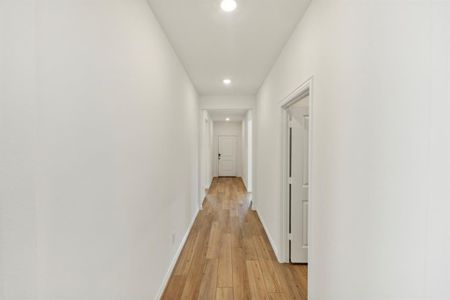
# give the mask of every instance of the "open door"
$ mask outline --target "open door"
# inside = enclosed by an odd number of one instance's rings
[[[308,214],[309,164],[309,97],[306,97],[288,107],[289,127],[289,182],[290,240],[290,261],[293,263],[308,263]]]

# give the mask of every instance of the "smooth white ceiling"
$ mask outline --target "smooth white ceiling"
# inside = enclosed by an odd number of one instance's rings
[[[311,0],[237,0],[238,6],[234,12],[226,13],[220,9],[220,0],[148,0],[153,11],[160,22],[175,50],[185,66],[199,93],[205,95],[255,94],[302,16]],[[223,85],[222,80],[227,77],[233,80],[232,86],[227,87]]]
[[[219,109],[215,110],[208,110],[208,113],[212,121],[226,121],[226,118],[230,118],[230,121],[241,121],[245,119],[246,115],[246,114],[248,110],[242,109],[243,110],[235,109]]]

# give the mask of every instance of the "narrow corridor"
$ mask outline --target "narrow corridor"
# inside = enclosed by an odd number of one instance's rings
[[[249,210],[249,199],[240,178],[215,178],[203,206],[205,208],[199,213],[164,294],[162,299],[307,299],[306,293],[307,287],[307,266],[301,265],[279,264],[277,260],[256,212]]]

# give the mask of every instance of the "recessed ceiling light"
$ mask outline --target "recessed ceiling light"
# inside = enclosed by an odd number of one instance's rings
[[[227,118],[224,120],[229,121],[230,121],[230,118]]]
[[[224,0],[221,2],[221,6],[222,10],[227,11],[225,12],[230,12],[235,10],[237,6],[237,4],[235,0]]]
[[[223,82],[225,85],[230,85],[232,81],[230,80],[232,79],[224,79]]]

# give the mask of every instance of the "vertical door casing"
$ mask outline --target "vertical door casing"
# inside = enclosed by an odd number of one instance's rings
[[[309,103],[308,96],[289,107],[288,112],[290,123],[290,222],[290,260],[294,263],[308,263],[308,210],[309,198],[308,200],[309,178],[308,170],[309,164]]]

